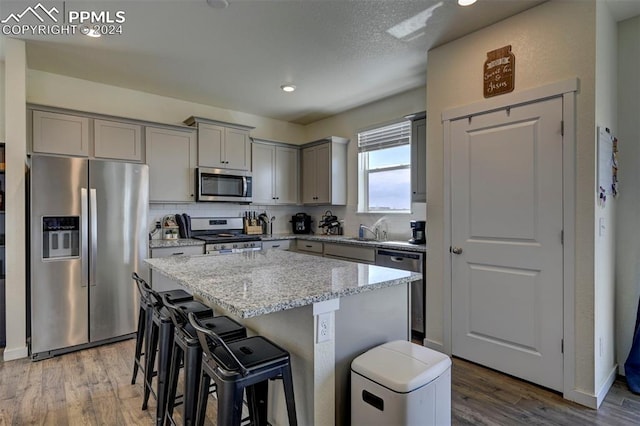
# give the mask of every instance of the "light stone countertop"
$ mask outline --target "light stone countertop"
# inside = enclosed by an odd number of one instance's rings
[[[145,259],[146,263],[154,270],[174,280],[210,303],[216,305],[242,318],[248,318],[308,305],[322,301],[407,283],[422,279],[422,274],[390,268],[344,261],[280,250],[266,250],[262,251],[223,255],[174,256],[163,258]]]
[[[355,237],[340,235],[302,234],[280,234],[266,235],[260,235],[261,241],[288,240],[303,240],[342,244],[365,247],[394,249],[417,252],[426,253],[427,249],[425,244],[411,244],[405,241],[388,241],[360,240]],[[204,241],[195,239],[183,239],[169,240],[155,239],[150,241],[149,245],[150,249],[159,248],[192,246],[205,245]]]

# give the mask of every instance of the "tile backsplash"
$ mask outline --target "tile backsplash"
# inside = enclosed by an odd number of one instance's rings
[[[178,204],[150,204],[148,223],[150,232],[154,230],[156,221],[161,221],[166,214],[186,213],[193,217],[221,216],[234,217],[241,217],[244,211],[266,212],[269,217],[275,216],[273,227],[273,234],[291,233],[290,217],[299,212],[305,212],[313,217],[312,228],[317,235],[323,232],[318,226],[324,213],[329,210],[343,222],[344,235],[357,236],[359,224],[363,224],[370,227],[376,225],[382,230],[387,232],[387,240],[408,240],[411,236],[409,221],[415,219],[424,221],[426,214],[426,204],[422,203],[412,204],[412,214],[383,214],[357,213],[355,206],[264,206],[252,204],[244,205],[229,203],[200,203]],[[160,232],[154,234],[154,238],[160,238]]]

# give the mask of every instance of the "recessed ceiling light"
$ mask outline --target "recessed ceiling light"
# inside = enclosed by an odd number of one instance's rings
[[[296,90],[296,86],[291,84],[287,84],[280,86],[283,91],[288,92],[292,92]]]
[[[473,4],[478,0],[458,0],[458,4],[461,6],[468,6]]]
[[[229,6],[229,4],[227,0],[206,0],[209,5],[214,8],[225,8]]]

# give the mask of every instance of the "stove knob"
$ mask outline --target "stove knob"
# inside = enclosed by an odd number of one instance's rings
[[[233,248],[236,249],[234,248],[238,248],[238,244],[233,244]]]
[[[220,245],[219,248],[219,250],[223,250],[227,248],[226,247],[225,245]]]

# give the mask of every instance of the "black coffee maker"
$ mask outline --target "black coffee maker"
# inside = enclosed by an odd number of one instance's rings
[[[426,236],[425,232],[426,226],[426,221],[418,220],[411,220],[410,225],[412,232],[412,238],[408,242],[412,244],[426,244]]]

